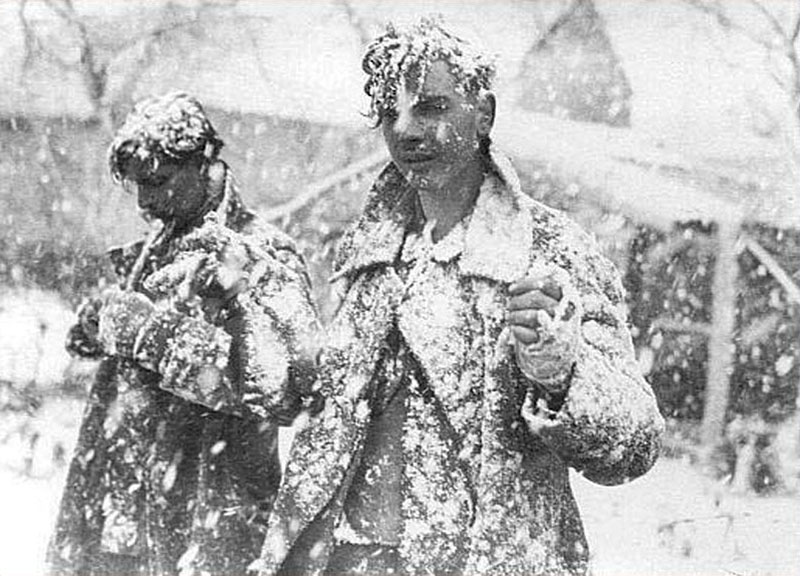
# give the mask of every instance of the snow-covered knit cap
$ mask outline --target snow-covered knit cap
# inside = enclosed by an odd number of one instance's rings
[[[177,91],[158,96],[149,97],[137,103],[116,135],[109,149],[109,165],[112,176],[116,181],[123,180],[124,162],[135,158],[155,172],[161,163],[171,160],[183,161],[190,158],[203,157],[208,160],[214,159],[223,145],[199,101],[184,92]]]
[[[399,88],[411,73],[419,86],[423,83],[430,65],[437,60],[447,61],[456,79],[458,88],[469,94],[477,94],[482,90],[489,90],[496,72],[494,58],[470,43],[447,31],[443,26],[441,17],[424,17],[415,23],[404,27],[388,24],[385,32],[370,43],[362,60],[362,67],[369,77],[363,89],[371,99],[369,114],[371,118],[379,120],[382,111],[393,109],[395,105]]]

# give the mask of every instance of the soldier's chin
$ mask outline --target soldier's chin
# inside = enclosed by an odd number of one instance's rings
[[[443,179],[441,174],[436,172],[417,169],[411,169],[406,172],[405,175],[406,180],[413,186],[425,188],[441,185]]]

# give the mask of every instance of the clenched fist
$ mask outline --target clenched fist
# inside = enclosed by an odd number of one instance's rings
[[[102,355],[103,351],[98,339],[99,315],[103,302],[101,298],[92,298],[83,302],[77,312],[77,322],[69,330],[66,343],[66,348],[69,353],[83,358],[96,358]]]
[[[133,357],[136,340],[142,328],[151,318],[155,310],[154,303],[141,293],[113,290],[104,294],[104,303],[99,312],[98,340],[106,354],[127,357]]]
[[[571,375],[577,356],[580,339],[580,303],[577,293],[566,271],[553,265],[533,266],[526,277],[510,285],[507,318],[508,325],[514,338],[514,345],[518,365],[525,375],[551,393],[564,393],[569,385]]]

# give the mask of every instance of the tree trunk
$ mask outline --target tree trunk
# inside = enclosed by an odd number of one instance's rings
[[[717,223],[717,236],[718,244],[712,289],[713,304],[711,332],[708,345],[708,358],[707,379],[702,428],[702,439],[704,451],[708,457],[712,455],[722,439],[725,425],[735,348],[733,338],[735,329],[738,267],[736,244],[739,228],[738,222],[721,219]]]

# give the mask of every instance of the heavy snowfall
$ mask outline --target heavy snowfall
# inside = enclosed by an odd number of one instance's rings
[[[0,289],[0,576],[43,575],[46,551],[97,362],[69,356],[63,345],[79,305],[114,282],[105,249],[143,237],[148,227],[137,215],[135,198],[110,180],[105,150],[134,101],[178,88],[199,97],[226,143],[222,155],[236,173],[247,205],[295,239],[308,264],[322,321],[331,319],[341,296],[328,281],[338,240],[358,213],[368,188],[389,155],[369,119],[360,54],[388,21],[405,22],[427,13],[438,13],[461,34],[498,57],[496,145],[508,154],[531,196],[565,212],[589,231],[622,274],[638,366],[652,386],[668,428],[659,462],[646,476],[617,487],[598,486],[571,471],[571,479],[591,548],[591,569],[596,576],[705,575],[789,576],[800,573],[800,287],[800,8],[789,0],[716,1],[712,0],[496,0],[491,2],[360,0],[289,2],[246,0],[1,0],[0,21]],[[283,461],[301,420],[279,433]]]

